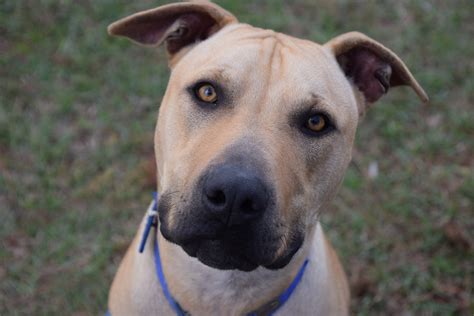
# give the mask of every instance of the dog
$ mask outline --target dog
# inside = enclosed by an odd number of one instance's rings
[[[366,110],[394,86],[406,85],[411,87],[424,103],[428,97],[399,57],[380,43],[358,32],[343,33],[323,45],[241,23],[228,11],[208,1],[193,1],[166,5],[129,16],[109,25],[108,34],[126,37],[140,44],[150,46],[166,45],[171,75],[159,112],[154,142],[156,158],[159,197],[157,201],[158,227],[150,231],[149,216],[145,216],[138,232],[119,267],[109,293],[109,312],[113,315],[348,315],[350,295],[346,277],[336,253],[326,238],[318,219],[338,190],[350,161],[356,129]],[[143,253],[138,252],[142,243]]]

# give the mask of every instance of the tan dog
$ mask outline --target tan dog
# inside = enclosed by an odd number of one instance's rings
[[[127,37],[141,44],[156,46],[166,42],[172,73],[161,106],[155,137],[155,148],[158,169],[159,213],[159,231],[154,231],[142,254],[138,254],[138,246],[145,224],[144,220],[118,271],[110,291],[109,306],[112,315],[174,315],[156,275],[152,239],[157,237],[165,277],[171,294],[184,310],[193,315],[244,315],[256,310],[262,315],[348,315],[349,293],[346,277],[339,261],[318,223],[318,216],[335,195],[350,161],[354,138],[359,119],[366,109],[388,91],[389,86],[410,85],[424,102],[427,96],[401,60],[391,51],[363,34],[354,32],[338,36],[324,45],[239,23],[233,15],[213,3],[199,2],[171,4],[130,16],[110,25],[109,34]],[[301,280],[287,302],[275,311],[267,305],[288,287],[307,258],[309,262]]]

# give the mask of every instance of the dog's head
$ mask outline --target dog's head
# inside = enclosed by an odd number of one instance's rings
[[[249,270],[262,266],[272,269],[281,268],[288,263],[310,233],[321,211],[335,194],[350,161],[354,137],[359,118],[369,106],[387,92],[390,86],[410,85],[424,102],[426,95],[401,60],[384,46],[360,33],[346,33],[323,45],[239,23],[233,15],[214,4],[200,1],[167,5],[130,16],[111,25],[108,30],[111,34],[125,36],[141,44],[151,45],[166,44],[172,70],[168,88],[162,102],[155,138],[160,197],[159,210],[161,232],[165,238],[180,245],[189,255],[214,268]]]

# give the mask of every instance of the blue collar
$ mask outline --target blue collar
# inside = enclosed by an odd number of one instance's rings
[[[249,313],[245,316],[266,316],[271,315],[287,302],[301,280],[308,262],[308,259],[306,259],[288,288],[280,295],[256,310]],[[173,297],[169,291],[168,287],[162,268],[160,255],[157,238],[154,239],[154,260],[156,271],[163,293],[171,307],[176,313],[179,316],[187,316],[192,315],[188,312],[183,310],[177,301]],[[157,203],[158,197],[156,191],[152,194],[154,198],[153,203],[148,211],[148,214],[146,224],[139,247],[139,252],[142,253],[144,249],[147,239],[152,227],[156,230],[158,226],[158,212]]]

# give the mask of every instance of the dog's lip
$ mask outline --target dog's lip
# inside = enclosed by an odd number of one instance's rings
[[[197,256],[197,252],[199,249],[201,241],[200,240],[198,241],[193,241],[185,243],[184,242],[181,246],[186,253],[190,256],[192,257],[196,257]]]
[[[224,242],[226,241],[222,238],[200,238],[202,239],[198,239],[184,243],[180,244],[181,248],[190,256],[196,258],[197,258],[201,261],[202,258],[199,257],[199,253],[200,249],[202,249],[203,244],[207,243],[218,242]],[[242,253],[240,253],[237,255],[240,261],[246,262],[248,266],[254,266],[256,267],[260,265],[249,258]]]
[[[216,246],[218,250],[222,245],[221,243],[225,243],[225,240],[221,239],[202,239],[181,245],[182,248],[188,255],[197,259],[202,263],[212,268],[223,270],[232,270],[236,269],[247,272],[256,269],[260,264],[250,259],[242,253],[230,253],[224,252],[212,253]]]

